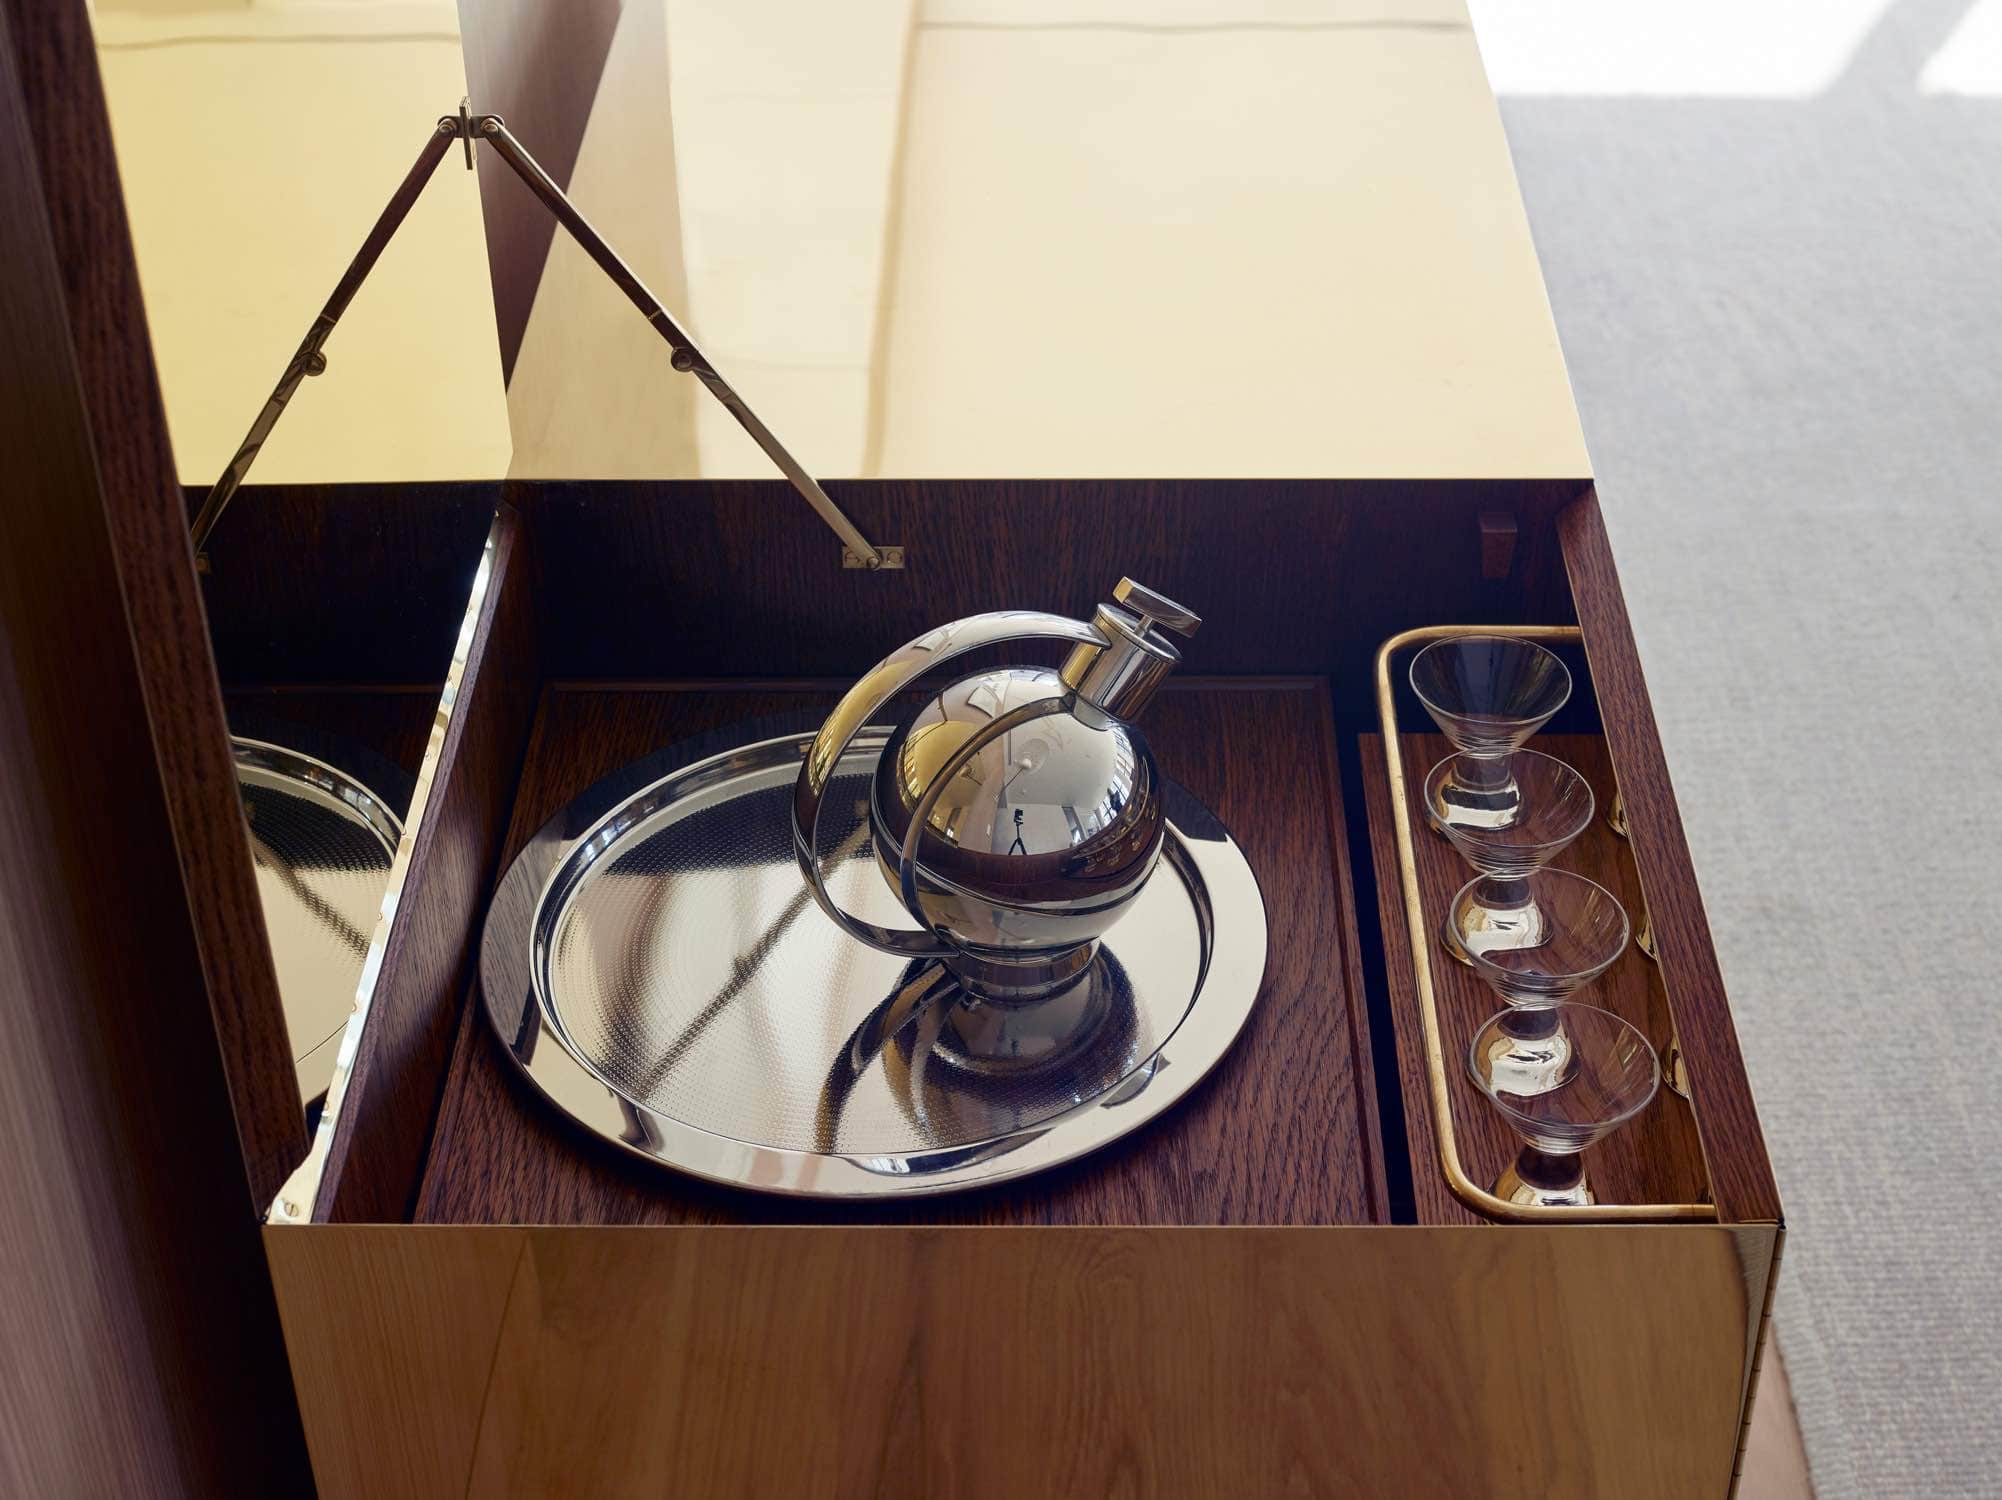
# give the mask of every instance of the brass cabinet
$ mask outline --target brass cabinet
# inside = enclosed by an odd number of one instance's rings
[[[103,1183],[144,1179],[86,1222],[122,1225],[111,1271],[149,1353],[145,1383],[93,1373],[140,1415],[87,1463],[189,1489],[288,1491],[311,1474],[323,1493],[1717,1495],[1731,1490],[1782,1237],[1782,1216],[1500,128],[1459,6],[1424,7],[1336,48],[1334,27],[1299,42],[1354,87],[1189,28],[1001,27],[969,14],[912,21],[906,106],[924,115],[889,193],[935,188],[876,307],[906,310],[868,379],[906,381],[893,424],[861,436],[826,488],[871,538],[905,548],[902,571],[842,569],[838,545],[782,482],[733,465],[588,480],[526,470],[503,484],[263,486],[219,566],[256,569],[267,585],[207,621],[162,421],[82,9],[9,0],[4,52],[9,354],[37,370],[40,407],[3,402],[21,493],[3,595],[22,704],[44,706],[76,662],[103,685],[75,726],[147,773],[93,784],[42,730],[6,741],[12,774],[42,788],[42,863],[10,865],[10,889],[39,893],[44,989],[61,994],[76,1085],[115,1127],[80,1158]],[[1194,605],[1206,624],[1159,708],[1161,760],[1232,827],[1264,888],[1272,943],[1258,1008],[1230,1055],[1175,1111],[1086,1160],[1005,1186],[931,1200],[825,1205],[710,1187],[629,1161],[567,1124],[512,1073],[477,1000],[479,926],[505,862],[552,812],[605,773],[682,737],[769,714],[821,712],[858,669],[932,624],[989,608],[1088,609],[1125,572]],[[1607,1222],[1489,1223],[1456,1187],[1438,1129],[1408,898],[1437,901],[1438,850],[1400,858],[1374,673],[1383,643],[1421,626],[1559,626],[1581,690],[1551,731],[1625,811],[1626,841],[1591,846],[1649,918],[1657,960],[1630,953],[1604,1002],[1682,1050],[1689,1087],[1593,1160],[1607,1202],[1674,1204],[1676,1213]],[[316,639],[320,687],[364,687],[304,583],[344,574],[374,679],[444,677],[341,1079],[310,1139],[297,1118],[277,993],[250,886],[211,640]],[[951,159],[1005,165],[1007,133],[946,103],[1034,75],[1163,107],[1210,62],[1271,72],[1268,160],[1198,110],[1164,130],[1182,160],[1134,158],[1133,118],[1058,95],[991,199],[1047,222],[993,217],[943,176]],[[571,389],[566,342],[536,334],[505,209],[489,209],[519,399]],[[492,518],[449,663],[419,664],[396,622],[450,592],[422,568]],[[149,933],[151,1012],[120,1029],[136,976],[73,938],[82,912],[122,934]],[[1077,256],[1008,287],[1006,244],[954,265],[978,223],[1018,244],[1079,236]],[[1447,1090],[1462,1171],[1492,1171],[1498,1141],[1472,1102]],[[1469,999],[1444,977],[1435,1019],[1448,1060]],[[87,1240],[54,1215],[38,1252],[46,1269]],[[1063,121],[1109,132],[1057,174]],[[1105,247],[1146,250],[1159,252],[1121,289]],[[1237,177],[1276,196],[1234,208],[1258,234],[1228,233]],[[1422,723],[1392,695],[1389,712],[1415,767]],[[1371,109],[1413,119],[1409,140],[1362,132]],[[1022,328],[1024,288],[1071,299]],[[532,139],[531,94],[490,102]],[[133,852],[99,880],[87,863],[112,838]],[[1348,285],[1312,283],[1318,236]],[[1156,306],[1178,335],[1129,322]]]

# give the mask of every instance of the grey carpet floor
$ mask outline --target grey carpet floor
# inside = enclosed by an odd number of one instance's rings
[[[1706,900],[1780,1181],[1791,1230],[1775,1316],[1821,1498],[2002,1494],[2002,584],[2002,98],[1922,94],[1921,72],[1967,11],[1967,0],[1892,2],[1831,85],[1807,98],[1511,96],[1505,71],[1495,77]],[[1498,57],[1522,8],[1499,0],[1474,7],[1483,45]]]

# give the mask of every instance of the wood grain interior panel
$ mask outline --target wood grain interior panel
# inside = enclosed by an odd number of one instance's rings
[[[1654,933],[1681,1030],[1691,1089],[1699,1111],[1719,1215],[1729,1222],[1781,1221],[1781,1205],[1710,933],[1596,493],[1590,492],[1559,515],[1558,530],[1613,760],[1620,768],[1633,854],[1649,896]]]
[[[1464,1223],[1479,1220],[1450,1194],[1439,1168],[1415,988],[1413,981],[1380,737],[1364,735],[1361,756],[1382,920],[1415,1194],[1421,1223]],[[1709,1183],[1689,1103],[1663,1089],[1641,1116],[1586,1153],[1587,1176],[1602,1202],[1707,1202]],[[1439,939],[1431,937],[1432,973],[1451,1085],[1455,1129],[1463,1163],[1474,1181],[1490,1185],[1515,1153],[1518,1139],[1465,1075],[1465,1047],[1477,1028],[1503,1004],[1473,970],[1449,957]],[[1659,968],[1632,945],[1611,969],[1577,997],[1634,1023],[1661,1050],[1673,1029]],[[1586,831],[1555,860],[1555,866],[1585,875],[1611,890],[1636,922],[1644,906],[1630,849],[1597,815]],[[1420,888],[1431,934],[1452,896],[1473,874],[1446,839],[1429,828],[1414,801],[1413,817]],[[1543,734],[1531,745],[1576,767],[1590,783],[1601,811],[1611,804],[1613,785],[1606,745],[1600,737]],[[1430,768],[1451,750],[1438,734],[1404,734],[1399,736],[1410,793],[1416,798]]]
[[[1569,601],[1548,518],[1578,487],[1558,482],[1136,481],[854,481],[829,484],[829,492],[873,540],[906,546],[911,565],[898,573],[840,569],[838,541],[785,484],[549,482],[521,486],[552,608],[546,627],[548,673],[556,679],[641,680],[854,676],[893,645],[949,620],[991,609],[1035,607],[1086,618],[1123,573],[1189,605],[1205,622],[1185,654],[1190,673],[1328,675],[1337,707],[1370,704],[1369,652],[1410,620],[1568,620]],[[1508,578],[1482,580],[1480,513],[1498,510],[1519,516],[1519,540]]]
[[[1013,1223],[1364,1223],[1385,1217],[1382,1169],[1368,1117],[1375,1109],[1367,1043],[1352,985],[1353,913],[1343,905],[1340,781],[1328,752],[1329,701],[1319,680],[1172,682],[1149,709],[1146,728],[1164,769],[1210,803],[1241,842],[1262,882],[1273,941],[1265,985],[1246,1031],[1212,1076],[1173,1112],[1098,1155],[1016,1185],[911,1204],[821,1205],[714,1188],[632,1160],[575,1130],[517,1076],[497,1045],[478,1004],[467,1006],[418,1214],[421,1221],[603,1224],[823,1220]],[[714,684],[676,687],[554,686],[544,695],[508,838],[509,855],[570,799],[610,772],[660,747],[724,724],[789,712],[817,719],[838,697],[837,689]]]
[[[1726,1493],[1741,1414],[1749,1265],[1765,1263],[1774,1231],[1711,1226],[1566,1228],[1048,1229],[917,1227],[680,1228],[639,1233],[570,1228],[339,1227],[266,1233],[289,1332],[310,1330],[324,1368],[301,1383],[323,1497],[470,1494],[919,1495],[947,1500],[1056,1495],[1427,1497],[1672,1500]],[[456,1351],[458,1367],[444,1370],[405,1331],[444,1324],[428,1343]],[[465,1474],[444,1472],[438,1454],[462,1455],[468,1426],[478,1430]],[[1510,1318],[1535,1319],[1536,1339],[1502,1337]]]
[[[537,679],[533,592],[521,574],[529,570],[516,515],[505,507],[494,520],[486,589],[478,604],[462,676],[451,684],[427,755],[433,775],[427,806],[417,811],[415,832],[406,834],[408,871],[324,1172],[313,1214],[317,1220],[399,1220],[408,1216],[415,1197],[451,1051],[457,1013],[477,937],[479,911],[494,877],[496,857],[528,732]]]
[[[262,727],[297,724],[364,747],[414,778],[418,774],[436,716],[440,683],[390,685],[225,687],[224,699],[233,732],[246,732],[243,726]]]
[[[216,657],[225,684],[325,685],[438,683],[445,676],[494,510],[503,496],[498,480],[413,484],[245,485],[208,540],[209,571],[200,582]],[[187,488],[182,497],[192,516],[207,488]]]
[[[306,1150],[306,1141],[279,997],[242,821],[215,664],[212,658],[151,349],[88,16],[79,6],[10,0],[23,104],[17,122],[47,190],[47,212],[34,211],[53,243],[57,280],[46,292],[62,301],[71,350],[62,363],[14,365],[19,373],[75,381],[84,401],[101,493],[152,726],[153,750],[172,813],[182,881],[200,899],[190,899],[254,1206],[265,1204]],[[98,607],[112,596],[78,594],[71,608]]]
[[[252,1203],[304,1135],[193,576],[178,511],[84,7],[6,0],[0,7],[0,455],[7,478],[0,570],[0,927],[0,1205],[0,1492],[23,1496],[302,1494],[310,1483]],[[272,1027],[217,1036],[257,996]],[[236,1071],[263,1063],[275,1103]]]

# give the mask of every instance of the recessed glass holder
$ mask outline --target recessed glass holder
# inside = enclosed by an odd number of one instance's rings
[[[1497,1194],[1498,1181],[1470,1173],[1462,1156],[1453,1076],[1465,1063],[1465,1033],[1443,1023],[1437,953],[1443,913],[1422,884],[1414,825],[1425,816],[1421,784],[1407,769],[1398,723],[1396,669],[1414,654],[1436,643],[1471,636],[1501,636],[1528,641],[1579,644],[1583,634],[1575,625],[1436,625],[1411,628],[1390,637],[1377,650],[1374,675],[1384,774],[1404,920],[1400,942],[1409,956],[1422,1053],[1425,1099],[1437,1150],[1436,1166],[1452,1196],[1479,1215],[1495,1221],[1543,1223],[1614,1222],[1716,1222],[1718,1210],[1707,1194],[1691,1201],[1559,1201],[1550,1174],[1531,1161],[1531,1174],[1547,1185],[1545,1192],[1521,1195],[1538,1201],[1521,1202]]]

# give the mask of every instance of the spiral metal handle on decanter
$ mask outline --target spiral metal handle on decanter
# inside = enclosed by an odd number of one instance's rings
[[[878,949],[909,959],[946,958],[959,951],[931,929],[915,898],[915,840],[948,777],[957,773],[978,749],[1029,709],[1050,712],[1063,699],[1044,699],[1001,717],[972,737],[928,785],[900,852],[900,886],[906,905],[926,930],[885,929],[842,910],[827,891],[817,852],[820,817],[826,791],[849,744],[876,713],[930,669],[969,652],[1018,639],[1051,639],[1106,648],[1108,640],[1090,624],[1040,611],[999,611],[968,617],[926,633],[882,660],[849,690],[821,728],[805,758],[794,789],[793,826],[796,859],[818,906],[850,935]]]

